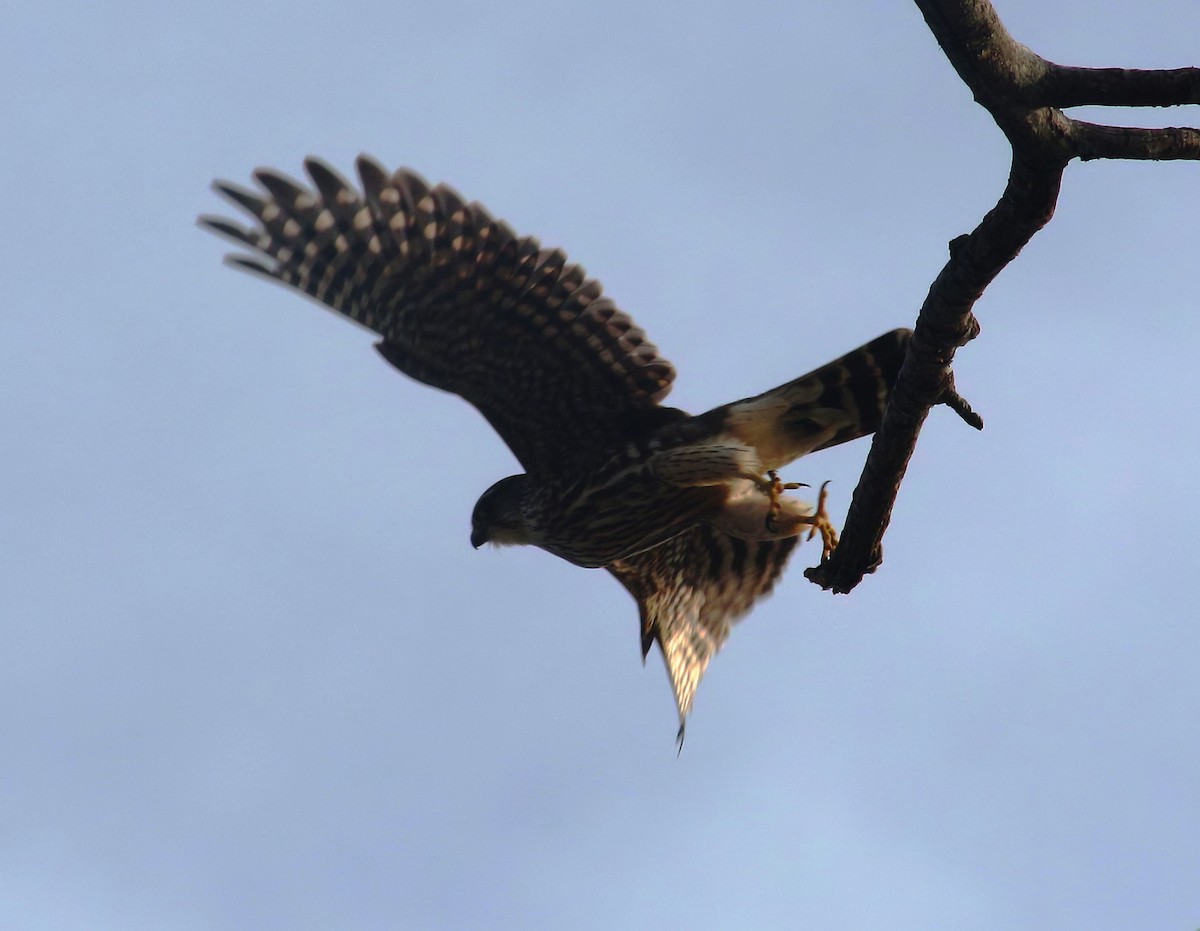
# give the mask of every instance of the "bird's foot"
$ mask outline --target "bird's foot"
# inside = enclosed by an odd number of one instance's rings
[[[830,519],[826,509],[828,480],[821,485],[815,513],[804,519],[805,523],[811,524],[812,528],[806,538],[810,540],[819,532],[822,538],[822,563],[829,558],[838,542],[838,534]]]
[[[780,499],[784,491],[796,489],[808,486],[804,483],[791,482],[787,483],[781,482],[775,470],[769,470],[765,476],[758,476],[756,480],[760,489],[769,497],[769,504],[765,522],[766,530],[772,535],[780,533],[779,517],[782,507]]]

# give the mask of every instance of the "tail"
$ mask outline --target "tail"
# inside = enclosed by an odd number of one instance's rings
[[[912,331],[898,328],[805,375],[762,394],[726,405],[703,415],[704,419],[722,423],[725,431],[758,451],[764,469],[775,469],[809,453],[873,433],[878,428],[904,357]]]
[[[770,593],[800,537],[779,540],[749,541],[736,538],[708,524],[701,523],[661,545],[616,562],[606,567],[638,601],[643,661],[655,642],[660,646],[681,720],[676,740],[682,748],[686,721],[698,686],[710,662],[728,638],[732,626],[751,609],[755,602]]]

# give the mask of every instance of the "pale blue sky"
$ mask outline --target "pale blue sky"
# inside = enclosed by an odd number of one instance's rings
[[[444,180],[588,267],[681,371],[671,402],[695,411],[779,384],[914,316],[947,247],[994,203],[1008,170],[1004,141],[949,68],[911,3],[698,4],[610,3],[15,3],[0,34],[0,245],[6,284],[0,333],[0,765],[0,927],[27,929],[826,928],[835,929],[1194,928],[1200,925],[1200,650],[1196,390],[1200,164],[1071,165],[1056,218],[979,303],[984,335],[959,355],[958,386],[988,421],[979,435],[942,410],[931,416],[895,512],[883,569],[847,598],[822,594],[800,574],[819,554],[804,547],[778,591],[739,628],[701,687],[683,756],[676,759],[674,707],[660,661],[641,667],[634,604],[613,580],[534,551],[473,552],[467,522],[477,494],[516,464],[479,416],[460,401],[404,380],[376,357],[364,333],[286,292],[221,267],[224,244],[194,228],[194,215],[222,208],[207,186],[214,175],[244,182],[259,163],[296,171],[311,152],[348,171],[359,150]],[[1078,0],[1011,0],[998,6],[1017,37],[1045,55],[1081,65],[1200,65],[1200,6],[1183,0],[1096,5]],[[866,448],[861,442],[792,465],[787,479],[832,482],[834,515],[843,515]],[[1127,122],[1200,123],[1200,111],[1122,115]]]

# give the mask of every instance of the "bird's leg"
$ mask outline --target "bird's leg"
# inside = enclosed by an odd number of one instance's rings
[[[814,514],[803,516],[789,513],[789,518],[797,523],[811,525],[807,539],[811,540],[819,533],[822,538],[822,561],[829,557],[838,543],[838,535],[826,510],[828,480],[821,486]],[[764,526],[769,534],[774,535],[781,533],[779,517],[782,511],[781,496],[784,491],[809,486],[805,483],[783,482],[779,479],[775,471],[771,470],[764,476],[756,476],[754,480],[759,489],[769,497],[769,503]]]
[[[766,530],[772,535],[780,533],[778,518],[781,511],[780,497],[784,491],[808,486],[804,483],[791,482],[785,483],[780,480],[775,470],[769,470],[765,476],[756,476],[755,480],[757,485],[769,499],[768,511],[765,520]]]

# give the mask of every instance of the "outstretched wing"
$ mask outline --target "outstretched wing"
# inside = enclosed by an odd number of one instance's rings
[[[878,428],[907,349],[911,330],[898,328],[797,379],[759,395],[719,407],[693,419],[714,435],[730,435],[756,451],[764,469],[777,469],[803,455],[873,433]]]
[[[200,217],[201,224],[250,248],[257,256],[230,256],[231,263],[293,287],[384,337],[377,347],[389,362],[416,380],[459,395],[479,409],[531,474],[545,475],[618,441],[637,414],[655,406],[670,390],[675,371],[631,319],[602,294],[601,286],[558,250],[541,249],[536,239],[519,236],[476,203],[467,204],[447,185],[430,186],[415,173],[402,169],[389,176],[375,161],[360,156],[361,194],[322,162],[309,158],[304,164],[316,188],[311,191],[273,170],[260,169],[253,175],[265,191],[256,193],[219,181],[214,188],[250,214],[257,223],[248,230],[219,217]]]
[[[679,741],[682,745],[685,725],[699,683],[709,663],[727,638],[734,623],[749,611],[757,599],[770,593],[800,537],[758,542],[739,539],[706,524],[701,524],[659,546],[606,567],[637,600],[640,615],[643,659],[657,641],[665,660],[680,717]]]

